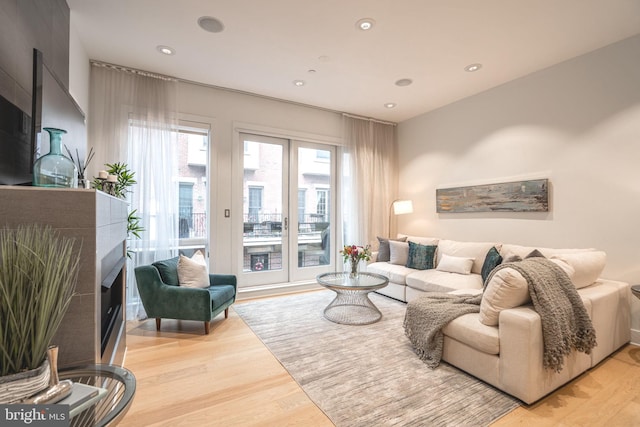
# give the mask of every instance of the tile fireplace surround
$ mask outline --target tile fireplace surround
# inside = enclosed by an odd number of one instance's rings
[[[76,244],[81,243],[81,256],[77,287],[70,306],[52,343],[59,346],[59,368],[96,363],[122,364],[125,346],[125,268],[127,213],[127,202],[95,190],[7,186],[0,186],[0,226],[14,227],[18,225],[36,223],[49,225],[65,236],[76,238]],[[110,336],[103,342],[102,331],[110,332]]]

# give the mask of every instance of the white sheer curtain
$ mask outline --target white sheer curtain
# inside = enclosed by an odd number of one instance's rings
[[[356,118],[348,115],[343,115],[343,139],[345,144],[343,161],[342,190],[343,237],[345,244],[353,244],[377,246],[376,236],[388,236],[388,221],[389,209],[397,189],[397,150],[394,124],[367,119]]]
[[[176,80],[143,72],[92,62],[91,78],[89,138],[96,152],[93,175],[106,163],[125,162],[135,174],[136,183],[128,196],[131,211],[141,218],[140,224],[144,229],[139,240],[131,235],[127,245],[132,254],[127,266],[127,319],[146,318],[137,290],[134,274],[134,267],[177,255],[178,239],[178,180],[176,147],[177,129],[177,90],[178,84]]]

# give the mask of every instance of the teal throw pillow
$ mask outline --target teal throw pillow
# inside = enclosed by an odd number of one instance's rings
[[[406,267],[420,270],[433,269],[434,267],[434,260],[437,247],[436,245],[423,245],[409,241],[409,252]]]
[[[481,271],[481,275],[484,283],[489,275],[493,269],[499,265],[503,260],[498,250],[493,246],[488,252],[485,258]]]
[[[158,270],[162,280],[165,284],[177,286],[179,285],[179,281],[177,269],[179,257],[175,257],[170,259],[154,262],[156,263],[151,264],[156,267]]]

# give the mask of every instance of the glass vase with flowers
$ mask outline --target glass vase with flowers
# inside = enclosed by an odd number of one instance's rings
[[[371,253],[370,246],[345,245],[341,251],[345,263],[349,263],[350,268],[350,272],[349,277],[356,278],[358,274],[358,268],[360,261],[369,261],[371,258]]]

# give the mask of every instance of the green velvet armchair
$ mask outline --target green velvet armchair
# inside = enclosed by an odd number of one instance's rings
[[[209,335],[210,321],[223,311],[225,312],[225,318],[228,318],[228,308],[235,302],[237,285],[236,275],[209,274],[210,286],[207,288],[192,288],[179,286],[177,267],[179,258],[175,257],[148,265],[135,268],[135,274],[138,290],[145,310],[149,318],[155,317],[157,330],[160,330],[161,320],[163,318],[186,320],[204,321],[205,333]]]

